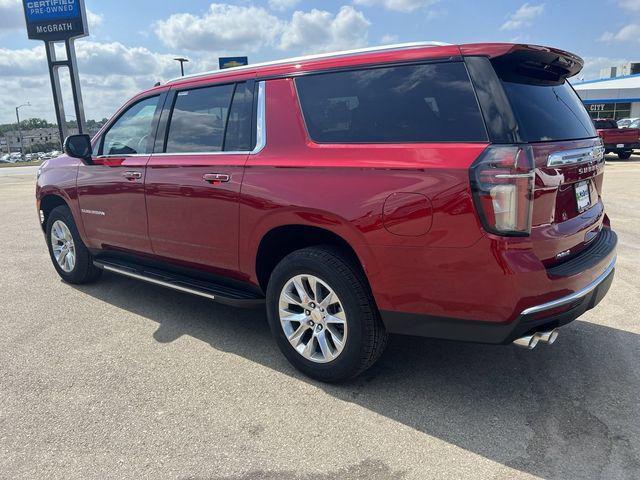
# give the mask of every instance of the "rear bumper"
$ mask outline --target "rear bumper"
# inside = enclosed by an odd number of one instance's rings
[[[604,272],[587,286],[569,295],[524,309],[514,321],[506,323],[500,323],[457,319],[416,314],[386,311],[381,312],[384,323],[389,333],[439,338],[453,340],[495,344],[505,344],[510,343],[517,338],[532,332],[566,325],[597,305],[608,292],[614,277],[616,259],[615,256]]]
[[[640,142],[630,143],[621,142],[619,143],[610,143],[604,145],[605,149],[605,151],[630,150],[635,149],[640,149]],[[618,145],[623,145],[623,147],[618,147]]]

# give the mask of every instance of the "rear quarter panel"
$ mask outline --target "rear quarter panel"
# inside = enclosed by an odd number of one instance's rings
[[[442,256],[442,251],[470,247],[483,236],[474,208],[469,188],[468,168],[485,148],[487,144],[362,144],[358,145],[316,144],[308,140],[292,78],[267,81],[267,144],[260,154],[250,156],[247,163],[241,192],[240,223],[240,266],[253,282],[257,281],[255,272],[256,254],[260,241],[267,232],[279,226],[292,224],[316,226],[333,232],[345,239],[354,249],[365,269],[380,308],[403,310],[403,305],[416,302],[417,289],[424,290],[423,282],[433,282],[429,275],[430,265],[415,265],[417,259]],[[418,193],[426,197],[431,208],[422,213],[431,216],[427,231],[421,230],[415,235],[395,235],[386,228],[383,221],[383,206],[389,197],[397,192]],[[409,223],[415,220],[416,211],[407,207],[405,218]],[[387,256],[391,252],[397,261],[390,264]],[[395,219],[401,222],[403,213],[401,208]]]

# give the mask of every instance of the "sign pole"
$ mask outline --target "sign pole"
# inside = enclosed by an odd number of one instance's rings
[[[65,42],[67,57],[67,64],[71,80],[71,86],[75,109],[76,120],[78,128],[78,132],[81,134],[85,133],[86,129],[85,125],[86,125],[80,82],[78,72],[76,56],[73,37]]]
[[[50,77],[55,110],[61,146],[67,135],[66,119],[61,91],[58,68],[59,68],[56,58],[55,46],[55,42],[45,42],[45,46],[47,55],[48,66]]]

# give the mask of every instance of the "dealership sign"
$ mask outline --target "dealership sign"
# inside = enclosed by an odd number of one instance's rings
[[[235,67],[248,65],[248,57],[244,56],[237,57],[219,57],[219,68],[222,69],[231,68]]]
[[[47,41],[61,41],[88,35],[88,31],[84,4],[84,0],[23,0],[24,9],[27,28],[28,38]]]

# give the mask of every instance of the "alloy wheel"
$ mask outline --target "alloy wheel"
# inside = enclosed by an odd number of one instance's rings
[[[303,274],[294,276],[285,283],[279,298],[279,316],[281,326],[289,342],[298,353],[308,360],[319,363],[326,363],[336,359],[343,350],[347,337],[347,326],[346,315],[341,301],[333,289],[325,282],[314,275]]]
[[[76,251],[73,237],[67,225],[62,220],[56,220],[51,227],[51,243],[55,259],[61,269],[68,273],[74,270],[76,260]]]

